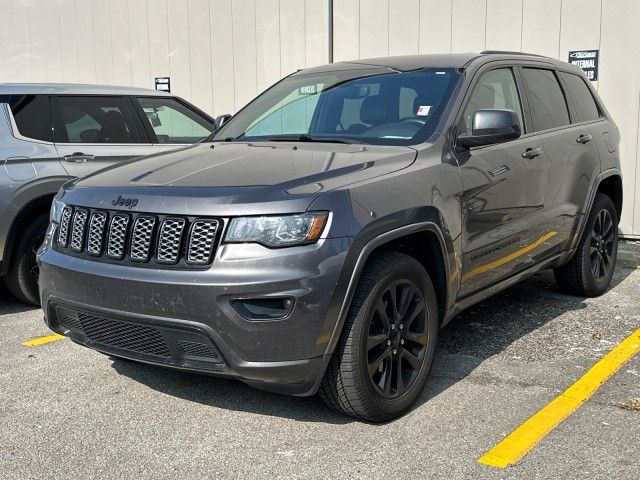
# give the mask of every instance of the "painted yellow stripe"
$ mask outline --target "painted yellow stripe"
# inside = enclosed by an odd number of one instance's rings
[[[503,265],[523,255],[536,248],[546,241],[558,234],[554,231],[550,231],[532,243],[512,253],[487,264],[478,267],[468,272],[462,276],[461,280],[463,283],[472,277],[482,273],[485,273]]]
[[[497,445],[478,459],[479,463],[499,468],[503,468],[516,463],[521,459],[550,432],[576,410],[597,391],[604,382],[636,354],[640,351],[640,329],[638,329],[618,345],[600,360],[583,376],[560,395],[527,420]]]
[[[39,337],[23,342],[22,345],[28,347],[33,347],[53,342],[66,338],[62,335],[54,334],[47,336]]]

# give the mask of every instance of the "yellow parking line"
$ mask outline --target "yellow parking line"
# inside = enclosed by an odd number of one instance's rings
[[[23,342],[22,345],[28,347],[33,347],[41,345],[60,340],[66,338],[62,335],[55,334],[47,336],[39,337]]]
[[[583,376],[560,395],[527,420],[497,445],[478,459],[479,463],[499,468],[504,468],[518,462],[550,432],[576,410],[597,391],[600,386],[640,350],[640,329],[638,329],[618,345],[600,360]]]

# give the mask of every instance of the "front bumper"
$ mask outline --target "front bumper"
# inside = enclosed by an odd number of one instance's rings
[[[338,295],[333,295],[351,242],[350,238],[322,239],[314,245],[274,250],[252,244],[220,245],[211,268],[202,271],[153,269],[103,263],[67,255],[46,246],[39,252],[40,272],[40,294],[47,324],[52,330],[69,337],[75,342],[106,353],[148,363],[201,373],[238,378],[258,388],[296,395],[312,395],[323,370],[323,356],[336,319],[327,319],[327,313]],[[233,299],[293,298],[292,310],[285,318],[248,320],[231,306]]]

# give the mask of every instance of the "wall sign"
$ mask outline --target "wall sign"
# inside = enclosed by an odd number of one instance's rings
[[[155,90],[161,91],[170,92],[170,77],[155,77]]]
[[[598,68],[599,50],[583,50],[579,51],[569,51],[568,62],[579,67],[583,70],[590,81],[598,81]]]

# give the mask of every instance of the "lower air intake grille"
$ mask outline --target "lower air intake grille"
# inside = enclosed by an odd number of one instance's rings
[[[157,329],[150,327],[112,320],[83,313],[79,313],[78,318],[82,324],[82,328],[87,338],[94,342],[133,352],[140,353],[162,357],[172,357],[161,334]]]
[[[216,353],[208,346],[204,344],[194,342],[184,341],[179,341],[178,344],[181,350],[188,355],[213,358],[217,357]]]

